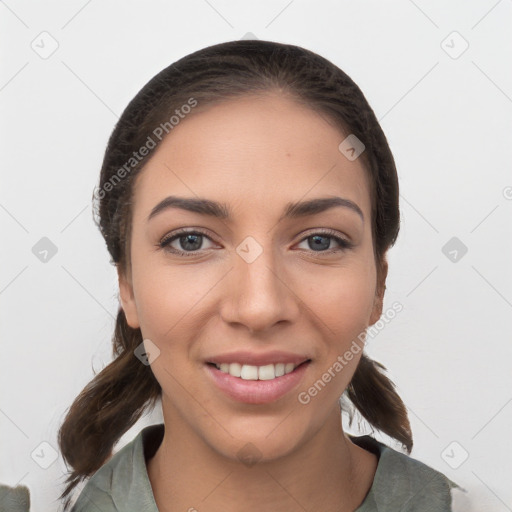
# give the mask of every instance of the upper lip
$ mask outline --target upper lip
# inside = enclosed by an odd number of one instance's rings
[[[302,363],[310,359],[308,356],[282,351],[272,351],[262,352],[238,351],[221,354],[208,358],[205,362],[218,364],[225,363],[237,363],[258,366],[262,366],[270,364],[285,363],[292,363],[297,366]]]

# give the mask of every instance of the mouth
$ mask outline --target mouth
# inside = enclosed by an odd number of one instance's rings
[[[312,361],[310,358],[299,363],[272,363],[258,366],[233,362],[229,363],[207,362],[204,366],[209,377],[217,389],[232,400],[249,404],[265,404],[274,402],[288,394],[298,387]]]
[[[239,362],[227,363],[220,363],[208,362],[207,364],[215,368],[221,372],[230,375],[230,376],[244,380],[254,381],[258,380],[263,381],[273,380],[289,374],[296,370],[299,367],[312,361],[308,359],[298,364],[292,362],[284,363],[272,363],[260,366],[238,363]]]

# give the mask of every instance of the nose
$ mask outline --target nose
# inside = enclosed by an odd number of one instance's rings
[[[224,298],[221,309],[221,316],[225,322],[234,325],[242,325],[247,328],[250,334],[267,331],[277,324],[291,324],[299,318],[300,310],[300,300],[296,294],[290,273],[285,270],[283,261],[278,261],[272,250],[267,247],[253,262],[248,262],[237,254],[234,255],[233,269],[228,274],[229,278],[224,285]]]

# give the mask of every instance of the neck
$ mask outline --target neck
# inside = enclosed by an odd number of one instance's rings
[[[163,440],[155,455],[147,463],[148,473],[159,512],[192,511],[255,512],[264,509],[277,511],[304,510],[316,510],[344,512],[354,511],[363,501],[372,484],[378,461],[376,456],[352,443],[343,432],[339,409],[333,411],[328,420],[312,438],[291,453],[276,460],[264,461],[248,466],[237,460],[227,459],[216,452],[203,442],[188,428],[168,428],[169,425],[176,425],[176,420],[164,418],[166,427]]]

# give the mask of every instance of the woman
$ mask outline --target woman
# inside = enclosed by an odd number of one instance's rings
[[[78,482],[91,474],[72,511],[232,511],[239,510],[406,511],[450,511],[452,482],[442,474],[368,436],[345,435],[341,420],[343,394],[372,426],[401,443],[410,454],[413,442],[406,408],[380,365],[363,354],[365,332],[382,314],[387,267],[386,252],[394,244],[399,230],[398,182],[394,160],[378,121],[359,88],[345,73],[324,58],[296,46],[254,40],[222,43],[188,55],[157,74],[128,105],[109,140],[95,197],[99,204],[98,223],[118,273],[121,302],[114,335],[114,361],[89,383],[72,405],[58,435],[63,457],[73,469],[61,498],[66,498]],[[164,424],[144,428],[135,439],[112,457],[113,447],[120,437],[161,398]]]

